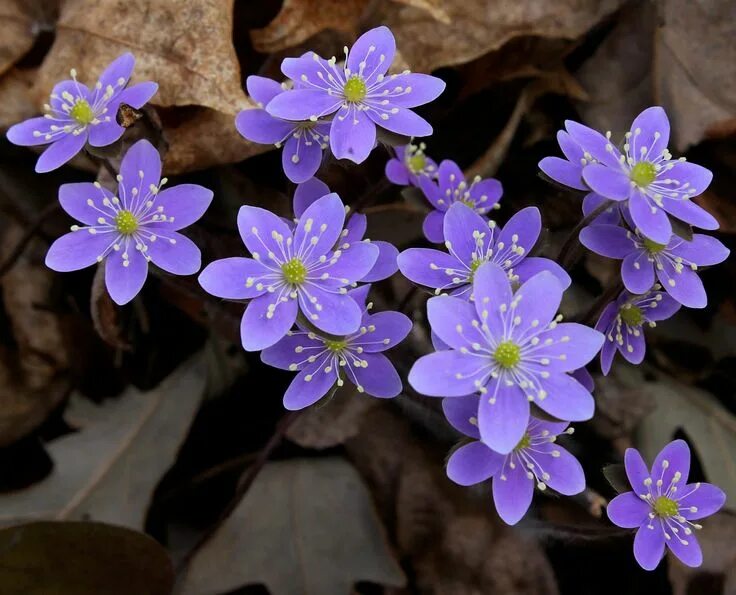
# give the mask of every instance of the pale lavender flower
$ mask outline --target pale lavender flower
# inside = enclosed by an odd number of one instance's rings
[[[691,568],[702,565],[702,552],[695,534],[702,526],[695,522],[716,513],[726,502],[726,494],[716,486],[705,482],[687,483],[690,467],[690,449],[684,440],[676,440],[666,445],[655,459],[650,471],[639,452],[632,448],[627,449],[625,455],[625,468],[632,490],[618,495],[608,504],[607,511],[610,520],[619,527],[637,529],[634,541],[634,555],[640,566],[646,570],[654,570],[663,558],[666,546],[683,563]]]
[[[479,406],[479,396],[470,396],[443,400],[443,408],[448,421],[459,431],[477,440],[462,445],[452,453],[447,464],[447,476],[462,486],[474,485],[492,478],[492,491],[495,507],[501,519],[511,526],[520,521],[531,505],[535,486],[542,491],[551,488],[562,495],[576,495],[585,489],[585,478],[583,470],[576,458],[556,442],[559,435],[573,433],[566,422],[550,422],[531,417],[522,437],[510,453],[504,454],[496,453],[482,441],[477,426],[477,413]]]
[[[274,367],[299,372],[284,395],[283,402],[286,408],[292,410],[302,409],[316,402],[327,394],[333,386],[342,387],[346,380],[356,386],[358,392],[381,398],[392,398],[400,393],[402,386],[401,380],[391,362],[382,352],[392,348],[403,340],[411,329],[412,323],[408,317],[398,312],[389,311],[370,314],[372,303],[365,303],[371,285],[365,285],[349,292],[349,296],[353,299],[363,312],[360,327],[353,333],[342,337],[326,336],[301,328],[291,331],[274,345],[262,351],[261,356],[263,362]]]
[[[102,74],[92,90],[77,80],[76,70],[71,70],[72,79],[59,82],[51,92],[49,103],[45,105],[45,115],[27,120],[10,128],[6,134],[11,143],[23,146],[50,145],[37,160],[36,171],[40,173],[54,170],[67,162],[83,149],[87,141],[91,146],[100,147],[110,145],[121,137],[125,129],[117,123],[116,117],[119,106],[125,104],[137,109],[146,104],[159,88],[154,82],[145,82],[127,87],[135,64],[134,56],[127,52],[112,62]]]
[[[338,64],[335,57],[325,60],[313,52],[305,56],[285,59],[282,64],[282,72],[294,82],[295,90],[275,96],[265,108],[274,117],[295,121],[315,121],[334,114],[329,133],[331,150],[336,157],[349,159],[357,163],[364,161],[376,144],[376,126],[394,133],[411,137],[429,136],[433,127],[410,109],[430,102],[442,93],[446,84],[436,77],[405,71],[399,74],[386,75],[395,55],[396,47],[394,36],[387,27],[381,26],[364,33],[349,50],[345,47],[345,64]]]
[[[275,81],[261,76],[249,76],[246,82],[249,95],[258,103],[258,109],[243,110],[237,115],[235,123],[238,131],[243,137],[251,141],[263,144],[273,144],[277,147],[282,147],[282,166],[286,175],[292,182],[301,183],[315,175],[322,161],[323,151],[328,147],[330,122],[324,120],[296,122],[281,119],[270,115],[265,108],[272,99],[282,93],[291,92]]]
[[[72,231],[54,242],[47,253],[46,263],[51,269],[62,272],[76,270],[105,261],[105,284],[112,299],[121,306],[137,295],[146,280],[149,261],[171,274],[189,275],[198,271],[201,264],[200,251],[190,239],[177,232],[198,220],[205,213],[214,195],[209,189],[193,184],[184,184],[161,190],[167,179],[161,179],[161,161],[158,151],[145,139],[134,144],[122,158],[116,194],[97,183],[75,183],[62,185],[59,190],[59,199],[64,210],[83,225],[72,225]]]

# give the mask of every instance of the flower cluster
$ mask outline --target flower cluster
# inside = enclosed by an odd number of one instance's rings
[[[703,527],[697,521],[716,513],[725,504],[726,496],[718,487],[703,482],[687,483],[690,467],[690,451],[684,440],[675,440],[664,447],[655,459],[650,470],[637,450],[630,448],[625,452],[625,471],[632,489],[617,496],[608,505],[607,512],[611,521],[620,527],[637,529],[634,541],[634,554],[637,561],[645,570],[652,570],[656,568],[664,555],[666,546],[684,565],[695,567],[702,565],[702,554],[695,532]]]
[[[377,127],[394,133],[411,137],[429,136],[432,132],[430,124],[410,109],[431,102],[442,93],[446,84],[438,78],[406,71],[396,74],[388,74],[396,52],[396,42],[390,30],[382,25],[362,35],[350,49],[344,47],[345,59],[339,64],[335,56],[325,60],[312,51],[297,58],[287,58],[282,63],[282,71],[291,83],[283,86],[262,77],[249,77],[247,84],[250,94],[260,105],[259,109],[240,112],[235,125],[244,137],[255,142],[284,145],[283,156],[284,172],[293,181],[299,183],[313,176],[319,167],[323,150],[329,145],[335,157],[361,163],[366,159],[377,142]]]
[[[36,163],[36,171],[40,173],[54,170],[66,163],[82,150],[88,142],[95,147],[103,147],[114,143],[123,135],[124,129],[117,121],[116,117],[119,107],[124,104],[134,108],[142,108],[157,91],[158,85],[150,81],[128,86],[136,62],[132,54],[126,52],[106,68],[92,89],[77,80],[77,70],[70,70],[71,79],[58,83],[51,92],[49,103],[44,106],[45,114],[13,126],[7,131],[7,138],[14,144],[26,146],[49,145]]]
[[[681,231],[682,226],[693,226],[710,230],[718,229],[718,222],[692,200],[707,188],[712,178],[711,171],[683,159],[674,159],[667,148],[670,131],[669,121],[662,107],[652,107],[645,110],[635,119],[620,148],[614,145],[610,131],[605,136],[579,123],[566,121],[566,130],[558,132],[558,142],[566,159],[548,157],[539,162],[540,169],[552,179],[573,189],[590,191],[582,205],[589,225],[581,230],[579,240],[588,249],[605,257],[622,260],[621,278],[626,291],[605,307],[596,328],[606,333],[607,343],[600,354],[603,372],[607,374],[617,350],[632,364],[643,361],[645,347],[643,329],[674,314],[680,305],[691,308],[704,308],[707,303],[706,293],[697,271],[702,267],[718,264],[728,258],[729,250],[715,238],[702,234]]]

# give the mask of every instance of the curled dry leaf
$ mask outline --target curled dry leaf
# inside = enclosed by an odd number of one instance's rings
[[[57,6],[59,0],[4,0],[0,6],[0,76],[4,73],[24,55],[33,45],[40,30],[51,26]]]
[[[36,74],[35,69],[22,70],[13,68],[0,78],[0,130],[4,130],[18,122],[34,116],[36,111],[31,100],[31,90]]]
[[[212,595],[232,590],[248,584],[265,584],[272,595],[323,594],[348,594],[357,581],[369,581],[381,585],[404,586],[405,579],[385,540],[384,531],[373,507],[370,496],[355,469],[343,459],[332,457],[320,459],[298,459],[267,464],[258,475],[252,486],[234,512],[192,560],[184,582],[183,595]]]
[[[0,496],[0,524],[9,524],[23,520],[43,518],[59,520],[94,519],[134,528],[142,529],[153,491],[163,475],[174,461],[204,394],[206,381],[205,367],[200,357],[196,356],[193,360],[185,363],[155,389],[144,394],[131,387],[121,396],[97,406],[79,396],[73,397],[65,414],[66,421],[78,431],[54,440],[47,445],[47,450],[55,464],[52,473],[42,481],[23,491]]]
[[[0,445],[7,445],[24,436],[40,425],[65,396],[68,390],[67,372],[69,363],[69,355],[61,319],[55,313],[43,307],[49,300],[54,274],[42,264],[44,249],[38,241],[32,241],[14,265],[2,278],[2,300],[15,346],[13,350],[3,348],[0,352]],[[0,257],[0,262],[5,260],[23,235],[20,228],[7,226]]]
[[[131,346],[124,338],[119,319],[119,310],[110,297],[105,286],[105,270],[103,266],[97,266],[91,288],[90,303],[90,312],[95,330],[106,343],[117,349],[130,350]]]
[[[693,2],[689,0],[665,0],[655,3],[631,3],[621,14],[617,25],[591,58],[578,72],[579,79],[591,96],[590,102],[579,106],[585,120],[594,127],[623,134],[634,117],[644,108],[653,104],[663,104],[671,120],[673,144],[681,151],[705,138],[732,134],[736,125],[736,81],[732,75],[732,67],[736,60],[736,47],[733,42],[736,32],[732,1],[728,0],[714,0],[707,2]]]

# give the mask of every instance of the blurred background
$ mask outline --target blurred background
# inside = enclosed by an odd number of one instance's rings
[[[0,138],[0,528],[0,593],[138,594],[189,594],[537,595],[642,594],[711,595],[736,593],[736,301],[736,259],[702,273],[710,300],[706,310],[685,310],[648,334],[648,356],[639,368],[618,361],[605,379],[594,361],[589,368],[596,380],[596,413],[566,444],[584,463],[589,488],[579,497],[561,499],[538,493],[532,510],[518,527],[506,527],[494,513],[488,485],[463,490],[445,478],[443,461],[458,438],[440,415],[439,402],[407,392],[390,403],[345,391],[297,416],[285,415],[280,400],[293,375],[266,367],[239,346],[240,305],[221,302],[202,292],[194,278],[173,277],[152,269],[142,295],[124,309],[113,305],[93,269],[60,275],[44,268],[44,252],[72,222],[57,205],[58,185],[108,175],[83,155],[51,174],[35,175],[33,150],[13,146]],[[546,229],[541,253],[552,257],[581,215],[581,197],[541,180],[536,163],[544,156],[560,154],[554,135],[568,117],[621,136],[639,110],[656,103],[666,108],[674,130],[670,150],[714,170],[714,183],[697,201],[720,220],[718,238],[733,250],[736,227],[736,2],[729,0],[106,0],[0,0],[0,130],[39,113],[53,85],[76,67],[81,81],[90,82],[118,55],[131,50],[137,59],[134,80],[157,80],[160,91],[119,143],[99,155],[115,164],[127,146],[145,136],[164,154],[164,172],[174,183],[195,182],[213,189],[216,197],[207,215],[187,232],[203,250],[203,262],[243,253],[234,218],[241,204],[260,205],[288,217],[293,188],[281,171],[280,153],[246,141],[234,130],[234,114],[255,104],[245,95],[244,80],[250,73],[279,78],[280,61],[308,50],[338,56],[363,30],[386,23],[397,37],[399,68],[433,73],[448,83],[444,95],[420,111],[435,127],[426,152],[436,160],[455,159],[467,173],[499,178],[504,186],[500,222],[527,204],[540,207]],[[600,469],[621,461],[625,448],[636,445],[650,460],[673,436],[687,439],[697,459],[691,477],[715,482],[730,495],[725,507],[699,534],[706,562],[694,571],[671,559],[649,574],[635,565],[631,535],[608,524],[603,506],[615,493]],[[428,205],[382,178],[391,149],[380,148],[362,166],[328,160],[317,175],[345,200],[369,215],[369,238],[393,241],[400,249],[425,245],[420,228]],[[373,300],[382,308],[400,309],[416,321],[410,339],[389,354],[404,377],[416,357],[430,350],[423,294],[398,275],[373,287]],[[576,266],[562,312],[571,318],[582,313],[618,273],[618,263],[588,253]],[[232,497],[249,486],[242,501]]]

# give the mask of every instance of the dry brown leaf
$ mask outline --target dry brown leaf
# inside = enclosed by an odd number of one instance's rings
[[[397,45],[413,70],[428,72],[440,67],[465,63],[502,46],[508,41],[519,36],[536,36],[573,39],[580,36],[620,6],[624,0],[549,0],[545,2],[534,0],[449,0],[441,3],[450,23],[444,25],[422,8],[389,2],[380,3],[367,19],[366,26],[388,25],[397,37]]]
[[[152,103],[163,106],[197,105],[232,114],[248,106],[241,86],[239,63],[232,43],[233,21],[233,0],[200,0],[196,2],[182,2],[178,0],[66,0],[62,8],[54,43],[40,70],[36,88],[38,101],[43,101],[57,81],[68,77],[69,68],[75,67],[85,81],[99,75],[103,68],[122,53],[130,50],[136,57],[135,80],[152,80],[158,82],[159,90]]]
[[[23,70],[13,68],[0,78],[0,130],[4,130],[18,122],[34,116],[37,112],[31,100],[31,91],[36,75],[35,69]]]
[[[592,57],[578,72],[579,79],[591,96],[590,103],[580,105],[580,110],[587,123],[604,130],[625,131],[636,114],[648,105],[661,104],[666,108],[671,121],[673,144],[681,151],[707,137],[718,137],[733,133],[736,122],[736,80],[732,75],[733,65],[736,61],[736,24],[731,0],[714,0],[706,2],[694,2],[690,0],[664,0],[657,3],[633,3],[622,13],[618,24]]]
[[[362,13],[369,4],[369,0],[285,0],[279,13],[265,28],[251,31],[251,38],[255,49],[262,53],[270,53],[298,45],[315,34],[327,29],[332,29],[343,32],[351,37],[355,37],[359,31],[359,23]]]
[[[48,301],[54,277],[54,273],[42,265],[44,250],[39,241],[33,241],[14,265],[2,278],[2,301],[16,348],[12,351],[4,349],[0,352],[0,445],[7,445],[22,437],[37,427],[66,395],[68,382],[65,373],[68,368],[68,355],[61,322],[57,315],[42,306]],[[20,239],[22,232],[18,226],[6,227],[0,260],[4,260]]]
[[[472,593],[502,593],[506,595],[554,595],[558,593],[553,571],[542,550],[537,544],[524,538],[492,516],[485,485],[476,491],[456,486],[447,479],[442,468],[444,451],[413,430],[406,418],[387,403],[380,404],[366,414],[359,434],[346,442],[345,447],[353,462],[371,487],[379,509],[393,529],[401,556],[411,568],[416,591],[425,595],[466,595]]]
[[[53,20],[53,14],[56,9],[57,0],[4,0],[0,6],[0,76],[4,73],[24,55],[32,46],[39,31],[46,26],[48,21]]]

